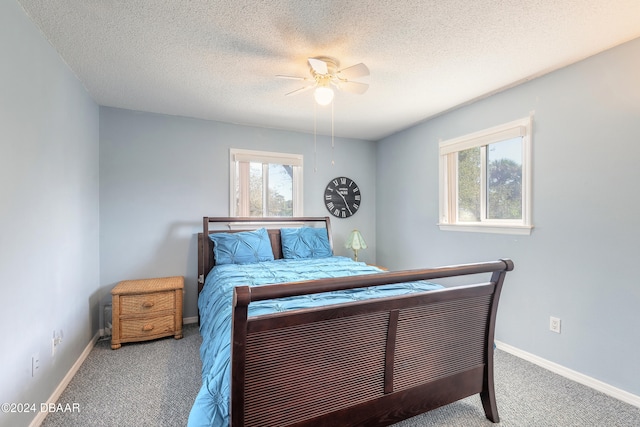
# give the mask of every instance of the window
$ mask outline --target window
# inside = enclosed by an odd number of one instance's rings
[[[230,215],[245,217],[281,217],[302,216],[302,178],[303,156],[298,154],[292,154],[230,149]]]
[[[455,139],[440,142],[440,229],[456,231],[473,231],[516,234],[530,234],[532,228],[531,219],[531,136],[532,118],[528,117],[499,126]]]

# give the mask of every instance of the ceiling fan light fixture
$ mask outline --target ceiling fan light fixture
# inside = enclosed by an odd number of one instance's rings
[[[324,106],[328,105],[332,102],[334,95],[334,91],[330,87],[324,86],[318,86],[314,91],[314,96],[315,100],[319,105]]]
[[[307,59],[310,73],[310,77],[305,77],[282,75],[276,77],[299,80],[307,83],[304,86],[285,94],[287,96],[301,93],[314,88],[314,98],[317,104],[322,106],[326,106],[332,103],[334,96],[334,88],[346,92],[357,94],[362,94],[367,91],[369,84],[351,80],[356,78],[368,76],[370,73],[368,68],[365,64],[361,63],[343,69],[339,69],[339,62],[335,59],[330,57],[321,56],[317,57],[311,57]]]

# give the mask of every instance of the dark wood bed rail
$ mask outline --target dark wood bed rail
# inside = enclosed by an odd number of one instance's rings
[[[313,281],[313,293],[374,285],[484,273],[492,273],[490,281],[428,292],[249,317],[248,308],[251,301],[311,293],[311,282],[300,282],[259,288],[239,287],[235,288],[232,324],[232,385],[231,426],[385,426],[475,394],[480,394],[486,418],[499,423],[493,380],[493,341],[498,302],[506,272],[513,270],[513,261],[506,259],[499,261],[429,269]]]
[[[276,284],[265,287],[248,288],[250,301],[256,301],[280,298],[296,295],[303,295],[381,285],[451,277],[513,270],[513,262],[508,259],[504,260],[424,269],[381,273],[333,278],[320,279],[307,281],[291,282],[284,284]]]

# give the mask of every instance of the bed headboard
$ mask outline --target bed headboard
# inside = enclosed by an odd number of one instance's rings
[[[264,218],[246,217],[203,217],[203,232],[198,234],[198,294],[202,289],[206,276],[215,264],[213,253],[213,242],[208,238],[208,234],[223,232],[235,232],[253,230],[264,227],[268,232],[275,260],[282,258],[282,251],[280,233],[280,227],[300,227],[304,225],[326,228],[331,249],[333,251],[332,235],[329,217],[268,217]]]

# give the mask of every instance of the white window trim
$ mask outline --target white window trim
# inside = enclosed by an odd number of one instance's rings
[[[532,210],[532,164],[532,129],[533,113],[530,116],[461,137],[439,142],[439,228],[444,231],[482,232],[487,233],[529,235],[533,227],[531,214]],[[457,222],[457,198],[454,190],[450,188],[450,182],[454,182],[458,179],[455,175],[457,171],[456,158],[450,154],[476,147],[485,146],[491,143],[513,138],[519,136],[523,136],[522,189],[522,208],[523,216],[522,220],[485,220],[475,223]]]
[[[235,171],[236,167],[236,162],[258,162],[276,164],[284,164],[294,166],[293,171],[293,217],[303,217],[303,154],[282,153],[261,151],[230,148],[230,166],[229,171],[230,175],[229,200],[229,212],[231,217],[238,216],[235,212],[235,189],[237,184]]]

